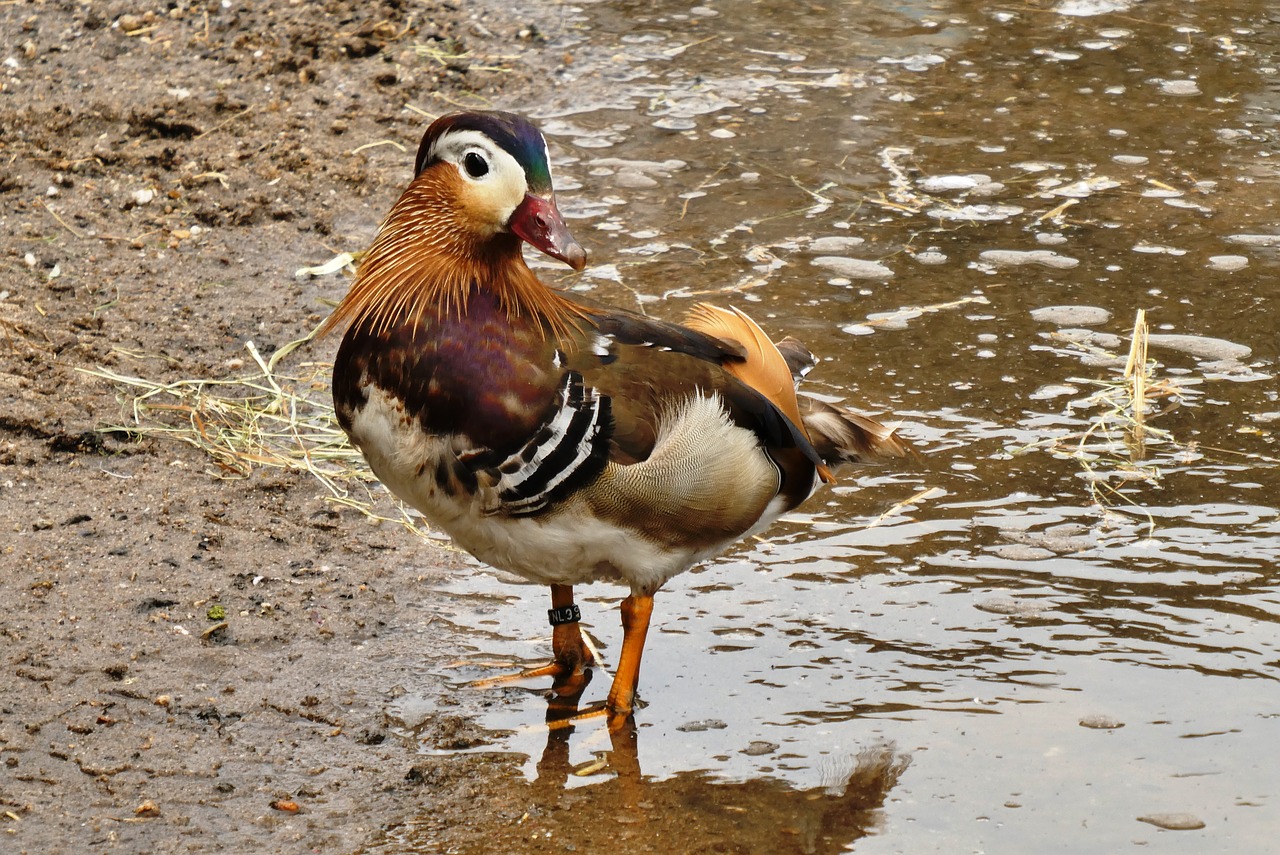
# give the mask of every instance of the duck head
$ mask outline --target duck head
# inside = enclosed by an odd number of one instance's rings
[[[457,226],[468,230],[481,242],[508,233],[577,270],[584,269],[588,255],[571,235],[555,201],[545,138],[532,124],[518,115],[497,111],[453,113],[436,119],[426,130],[418,151],[415,169],[416,178],[435,171],[453,187]]]

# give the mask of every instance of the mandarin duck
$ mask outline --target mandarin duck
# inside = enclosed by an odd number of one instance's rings
[[[519,676],[547,675],[578,692],[594,656],[581,634],[573,586],[602,579],[630,587],[621,607],[624,638],[604,711],[614,728],[631,717],[654,594],[667,580],[775,521],[831,479],[830,464],[906,454],[908,446],[895,432],[868,418],[796,394],[795,383],[816,359],[793,338],[774,344],[755,322],[739,311],[701,305],[681,325],[589,303],[544,285],[523,261],[522,242],[581,271],[587,259],[556,206],[545,138],[528,120],[508,112],[465,112],[442,116],[427,127],[417,154],[414,177],[381,226],[348,292],[325,326],[346,329],[333,369],[333,396],[340,424],[383,484],[480,561],[550,587],[553,661]]]

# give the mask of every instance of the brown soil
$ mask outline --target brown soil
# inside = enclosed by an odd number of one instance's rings
[[[98,366],[162,381],[234,375],[252,339],[265,354],[311,330],[343,288],[341,279],[296,280],[295,268],[364,246],[406,179],[424,119],[405,104],[434,113],[497,96],[509,107],[564,59],[510,9],[451,2],[194,2],[40,0],[0,3],[4,66],[0,68],[0,220],[5,274],[0,284],[0,849],[8,852],[597,851],[624,839],[635,851],[826,851],[810,831],[778,842],[714,807],[689,813],[709,785],[699,779],[645,789],[638,776],[623,774],[611,784],[566,792],[553,738],[542,784],[526,785],[511,757],[480,753],[430,755],[425,750],[476,748],[489,737],[437,676],[457,642],[431,624],[434,582],[460,563],[394,526],[372,527],[355,511],[335,511],[308,477],[261,469],[245,479],[218,479],[209,457],[180,443],[100,431],[123,418],[116,388],[76,370]],[[825,810],[846,842],[861,829],[899,768],[887,754],[864,762],[864,783],[835,798],[801,798],[823,841]],[[402,723],[386,712],[407,685],[454,712]],[[776,804],[782,790],[759,783],[721,792],[733,802]],[[501,56],[502,72],[482,68],[485,55]],[[335,343],[323,342],[312,358],[328,359]]]

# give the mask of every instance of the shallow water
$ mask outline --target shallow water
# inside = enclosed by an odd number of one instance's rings
[[[1263,2],[1086,2],[881,2],[601,3],[567,7],[552,49],[573,55],[556,98],[532,110],[550,136],[561,203],[593,261],[585,275],[545,274],[602,299],[674,318],[699,299],[740,305],[774,334],[794,334],[824,358],[806,388],[900,423],[924,455],[919,462],[852,471],[762,538],[673,581],[659,594],[642,676],[637,759],[653,785],[764,781],[800,792],[828,786],[873,746],[893,745],[906,771],[886,785],[873,835],[857,841],[857,852],[1113,852],[1158,845],[1163,852],[1272,852],[1280,781],[1270,748],[1280,742],[1280,530],[1274,299],[1280,279],[1280,225],[1277,220],[1280,17]],[[544,590],[509,586],[481,573],[456,579],[453,615],[476,660],[547,658]],[[1141,436],[1092,396],[1119,378],[1137,310],[1146,310],[1160,397]],[[500,746],[527,755],[531,779],[548,742],[540,691],[498,689],[481,723],[511,733]],[[585,622],[610,662],[618,646],[617,588],[580,588]],[[580,767],[611,747],[600,725],[583,725],[555,746]],[[614,773],[606,766],[564,785],[595,785]],[[870,827],[858,825],[834,843],[849,846]],[[598,677],[585,700],[602,698],[609,681]]]

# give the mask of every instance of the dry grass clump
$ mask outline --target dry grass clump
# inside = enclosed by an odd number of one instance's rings
[[[1162,476],[1162,462],[1168,463],[1170,452],[1196,456],[1195,444],[1181,444],[1167,431],[1149,424],[1151,418],[1175,406],[1194,393],[1186,381],[1158,376],[1158,363],[1148,358],[1148,328],[1143,310],[1138,310],[1124,368],[1118,376],[1103,379],[1072,377],[1069,382],[1094,389],[1090,395],[1072,402],[1071,410],[1090,412],[1084,430],[1045,440],[1014,451],[1016,455],[1035,449],[1046,450],[1079,463],[1093,500],[1104,509],[1123,504],[1140,511],[1141,507],[1121,490],[1124,486],[1135,482],[1158,483]],[[1090,345],[1084,347],[1096,356],[1119,357]],[[1154,459],[1149,452],[1150,446],[1160,446],[1166,451]]]
[[[306,360],[285,371],[281,367],[286,358],[315,335],[314,330],[304,338],[288,343],[265,360],[252,341],[245,344],[252,361],[246,374],[225,379],[192,378],[163,383],[102,369],[84,369],[84,373],[113,383],[120,389],[122,403],[131,418],[127,424],[107,426],[101,430],[184,442],[203,451],[214,464],[213,476],[224,478],[245,478],[258,466],[308,473],[325,488],[327,501],[358,510],[372,520],[395,522],[423,538],[439,543],[438,536],[429,532],[420,516],[394,499],[383,489],[338,424],[329,396],[332,364]],[[391,508],[387,517],[378,508]]]

